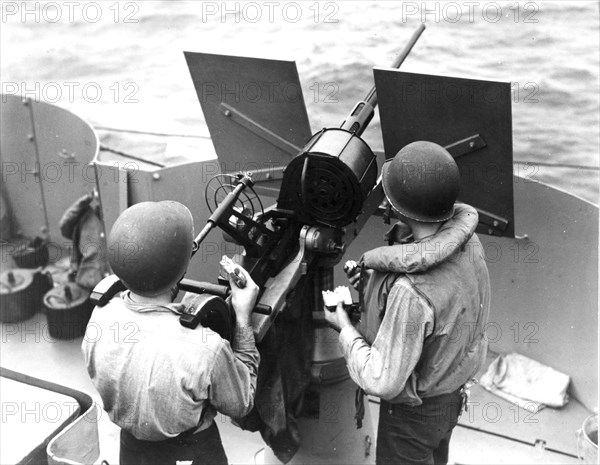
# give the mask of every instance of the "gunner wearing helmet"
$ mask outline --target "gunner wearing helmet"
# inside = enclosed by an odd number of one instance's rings
[[[450,437],[459,417],[470,381],[479,369],[486,355],[487,347],[484,330],[489,314],[490,284],[481,244],[474,232],[478,222],[477,212],[468,205],[456,203],[460,182],[458,168],[450,154],[438,144],[420,141],[405,146],[382,170],[382,183],[387,200],[402,222],[390,230],[390,245],[368,251],[361,257],[358,267],[347,272],[349,280],[363,294],[364,312],[357,331],[340,303],[334,313],[325,311],[325,317],[340,333],[339,339],[352,379],[367,393],[381,398],[376,457],[376,464],[432,464],[447,463]]]
[[[200,326],[194,330],[183,327],[179,322],[182,304],[172,303],[173,290],[186,271],[191,256],[193,239],[193,222],[191,212],[177,201],[140,202],[124,211],[115,222],[108,239],[110,266],[128,289],[103,306],[94,308],[82,346],[89,374],[100,395],[111,420],[121,427],[120,464],[175,464],[178,460],[196,463],[227,464],[227,460],[214,419],[217,411],[233,417],[246,415],[253,405],[259,359],[250,322],[250,316],[257,296],[258,288],[246,271],[240,268],[248,284],[242,289],[231,283],[232,303],[236,316],[236,330],[231,344],[216,333]]]

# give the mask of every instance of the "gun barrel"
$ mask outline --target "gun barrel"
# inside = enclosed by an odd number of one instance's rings
[[[414,32],[409,41],[405,47],[402,51],[396,58],[390,67],[396,69],[400,67],[410,53],[426,27],[423,23]],[[374,85],[365,99],[365,101],[375,108],[377,104],[377,98],[376,89]]]
[[[349,131],[359,136],[362,134],[370,122],[374,114],[374,110],[377,105],[377,96],[375,86],[373,86],[363,101],[357,103],[350,114],[342,124],[341,128]],[[425,25],[421,24],[415,31],[402,51],[393,62],[390,67],[395,68],[399,68],[405,60],[425,29]]]

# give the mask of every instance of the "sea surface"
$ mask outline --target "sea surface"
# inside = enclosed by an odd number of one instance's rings
[[[357,100],[362,100],[373,83],[372,67],[389,65],[421,22],[428,27],[402,67],[404,71],[511,82],[514,156],[515,163],[515,173],[552,184],[598,204],[599,124],[599,2],[347,2],[181,2],[177,1],[83,2],[3,2],[0,29],[0,76],[3,93],[22,94],[68,108],[98,127],[201,136],[209,135],[183,55],[183,50],[296,61],[312,130],[339,125]],[[380,129],[376,118],[364,135],[374,149],[382,149]],[[153,156],[152,151],[140,146],[139,156]]]

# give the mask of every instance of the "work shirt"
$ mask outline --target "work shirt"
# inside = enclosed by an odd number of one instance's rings
[[[259,357],[251,327],[237,327],[231,344],[209,329],[200,326],[194,330],[182,326],[176,313],[181,310],[181,304],[149,306],[133,302],[126,291],[103,307],[96,307],[91,317],[82,346],[88,372],[103,401],[104,407],[112,421],[139,439],[152,441],[163,440],[189,430],[202,431],[210,426],[217,411],[232,417],[245,416],[253,406]]]
[[[360,328],[365,335],[366,340],[357,329],[351,326],[344,327],[339,338],[344,356],[352,379],[366,392],[390,401],[402,397],[404,401],[414,401],[420,403],[416,390],[417,376],[414,370],[421,357],[424,339],[432,334],[434,322],[434,312],[430,305],[412,286],[408,278],[400,277],[395,282],[388,295],[385,314],[382,321],[378,312],[373,311],[364,316]]]

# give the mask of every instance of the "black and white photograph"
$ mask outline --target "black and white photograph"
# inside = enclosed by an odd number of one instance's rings
[[[204,465],[598,464],[598,426],[600,123],[600,1],[208,1],[190,0],[4,1],[0,2],[0,465]]]

